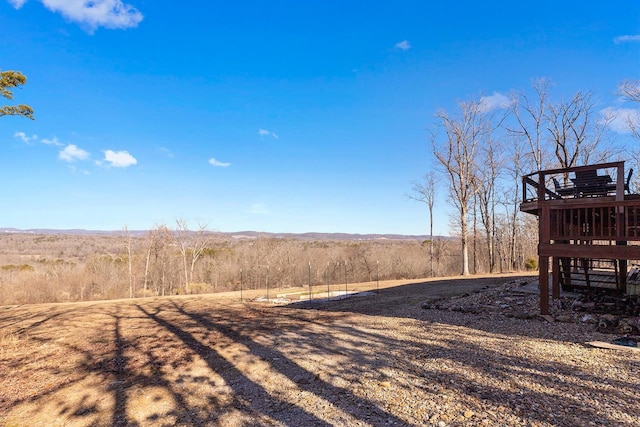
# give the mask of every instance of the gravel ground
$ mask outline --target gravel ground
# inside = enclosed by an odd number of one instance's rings
[[[583,345],[590,340],[610,341],[615,335],[598,331],[595,324],[583,322],[551,322],[532,315],[514,317],[512,307],[527,313],[536,296],[514,292],[521,282],[498,286],[483,282],[469,288],[467,296],[426,301],[418,291],[463,284],[453,281],[441,281],[383,290],[374,295],[331,302],[279,306],[223,300],[210,296],[85,304],[9,307],[0,307],[0,426],[103,426],[191,425],[210,426],[640,426],[640,353],[629,350],[604,350]]]

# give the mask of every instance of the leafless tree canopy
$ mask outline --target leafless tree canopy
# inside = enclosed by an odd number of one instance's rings
[[[528,144],[528,151],[532,158],[537,170],[543,169],[545,150],[544,144],[545,138],[544,133],[547,127],[547,120],[546,109],[549,92],[549,88],[551,84],[548,79],[538,79],[533,82],[533,86],[535,97],[532,98],[524,92],[518,92],[513,96],[512,111],[515,121],[514,125],[507,125],[506,127],[509,132],[518,136]]]
[[[625,80],[618,86],[618,91],[620,95],[630,101],[636,102],[640,102],[640,80]]]
[[[469,275],[468,231],[468,223],[470,212],[470,204],[476,196],[480,178],[478,164],[478,156],[483,147],[487,147],[495,128],[493,123],[494,111],[487,110],[484,104],[479,100],[458,103],[459,113],[456,117],[444,111],[437,112],[438,132],[432,136],[433,152],[447,178],[450,200],[457,211],[454,219],[460,234],[462,266],[462,275]]]
[[[578,91],[570,99],[555,101],[551,95],[552,83],[547,79],[537,79],[532,83],[533,97],[524,92],[518,92],[513,95],[512,114],[513,119],[506,122],[505,129],[512,135],[525,142],[528,149],[526,153],[533,161],[535,170],[557,167],[568,167],[606,160],[613,154],[610,147],[606,146],[606,131],[609,118],[600,116],[597,110],[594,92],[588,91]]]
[[[640,80],[625,80],[618,86],[618,94],[626,100],[637,103],[640,102]],[[636,139],[640,140],[640,110],[630,110],[632,111],[626,110],[623,119],[629,131]],[[636,153],[636,157],[639,157]]]
[[[560,167],[569,167],[612,160],[617,153],[608,138],[608,126],[613,118],[603,116],[598,108],[595,95],[589,91],[578,91],[567,99],[554,100],[551,91],[553,86],[549,79],[538,79],[533,81],[531,90],[512,93],[510,108],[489,110],[482,99],[458,103],[458,114],[439,111],[436,115],[437,131],[431,135],[433,154],[446,178],[449,199],[454,207],[451,232],[459,237],[461,245],[461,269],[463,275],[469,274],[469,242],[471,238],[474,270],[489,271],[524,268],[523,248],[530,237],[532,224],[519,214],[521,175],[536,170]],[[639,81],[626,81],[618,89],[628,100],[640,101]],[[414,183],[414,200],[426,201],[427,185]],[[640,132],[640,122],[629,126]],[[478,246],[484,246],[485,250],[478,253]]]

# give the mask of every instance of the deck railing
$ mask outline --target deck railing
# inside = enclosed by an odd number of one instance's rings
[[[590,242],[595,241],[608,241],[612,244],[622,239],[626,241],[640,241],[640,207],[637,200],[618,201],[608,200],[605,205],[598,206],[591,202],[589,206],[584,205],[580,206],[554,207],[549,208],[550,232],[550,239],[555,241],[578,240]]]
[[[535,172],[522,177],[523,183],[522,193],[524,203],[542,200],[557,200],[590,197],[597,197],[623,195],[625,191],[629,192],[629,182],[633,168],[625,176],[624,161],[584,166],[548,170]]]

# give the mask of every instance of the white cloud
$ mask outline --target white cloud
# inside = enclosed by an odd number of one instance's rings
[[[258,132],[259,136],[263,137],[264,136],[270,136],[274,138],[274,139],[278,139],[279,138],[277,134],[274,132],[264,129],[259,129]]]
[[[480,98],[479,105],[480,110],[484,112],[488,112],[493,111],[499,109],[505,109],[511,106],[513,102],[513,100],[506,96],[495,91],[494,94],[489,96],[485,96]]]
[[[63,149],[59,153],[59,158],[64,161],[71,162],[78,160],[86,160],[89,156],[88,152],[79,148],[73,144],[69,144]]]
[[[8,0],[9,3],[12,4],[15,9],[19,9],[23,6],[26,1],[27,0]]]
[[[126,151],[121,151],[105,150],[105,156],[104,161],[108,163],[108,167],[112,167],[125,168],[137,164],[137,160],[130,154]]]
[[[29,136],[24,133],[26,132],[19,131],[14,133],[14,137],[19,139],[25,143],[25,144],[29,144],[36,140],[37,140],[37,135],[33,134],[35,135]]]
[[[54,136],[52,139],[49,139],[43,138],[39,141],[46,145],[61,146],[65,145],[59,141],[57,137]]]
[[[405,51],[409,50],[411,47],[410,42],[406,40],[402,40],[404,41],[399,42],[394,45],[395,49]]]
[[[608,107],[600,111],[600,113],[603,118],[602,122],[605,122],[610,129],[617,133],[624,134],[628,134],[632,132],[632,126],[640,126],[640,110],[631,108],[620,108]]]
[[[249,207],[249,213],[253,214],[262,215],[266,215],[270,214],[270,212],[265,205],[264,205],[260,203],[255,203]]]
[[[640,42],[640,35],[622,35],[624,36],[619,36],[614,38],[614,43],[617,44],[625,43],[630,42]]]
[[[211,158],[207,161],[213,166],[220,167],[227,167],[231,165],[231,163],[225,162],[221,162],[215,159],[215,158]]]
[[[46,8],[53,12],[59,13],[69,20],[86,26],[90,32],[99,27],[103,27],[111,29],[118,29],[135,27],[143,20],[143,15],[132,5],[123,3],[121,0],[39,0]],[[18,10],[27,0],[7,0]]]

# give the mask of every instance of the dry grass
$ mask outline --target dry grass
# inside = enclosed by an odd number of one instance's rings
[[[409,284],[383,283],[379,294],[368,297],[354,298],[312,306],[273,306],[239,301],[238,294],[179,297],[88,303],[0,307],[0,426],[18,426],[275,425],[297,426],[357,425],[580,425],[582,419],[592,419],[600,424],[629,425],[639,416],[638,409],[625,415],[615,401],[636,398],[640,380],[630,381],[624,371],[635,369],[623,356],[576,346],[553,338],[553,331],[539,335],[527,333],[532,321],[512,321],[523,330],[512,336],[500,322],[494,332],[465,314],[458,320],[445,316],[437,319],[418,307],[421,300],[480,290],[513,279],[495,276],[466,280],[441,280]],[[548,403],[586,382],[608,413],[599,418],[578,400],[569,397],[562,409],[550,408]],[[529,412],[518,406],[531,399],[543,410]],[[547,390],[532,392],[531,383],[539,384]],[[514,356],[519,348],[527,348],[528,356]],[[590,357],[597,356],[599,366],[589,366]],[[359,289],[375,287],[374,283],[351,287]],[[560,359],[558,347],[569,352]],[[474,374],[483,377],[475,382],[470,379]]]

